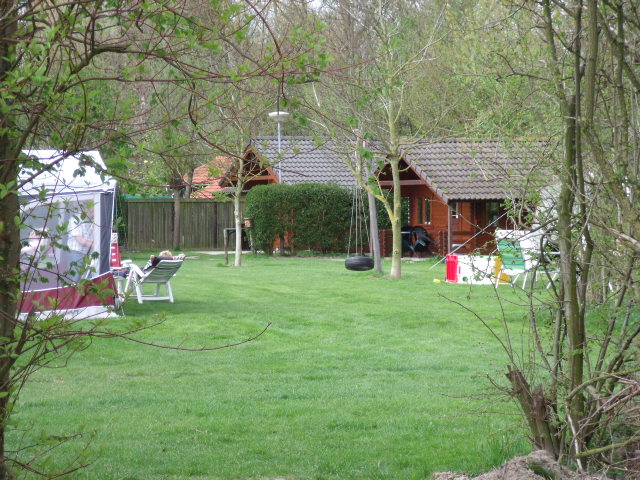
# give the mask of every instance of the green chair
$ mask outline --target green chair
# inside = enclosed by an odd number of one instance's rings
[[[525,260],[519,241],[506,238],[498,240],[497,244],[502,263],[502,267],[501,272],[509,276],[512,284],[515,284],[519,277],[524,274],[523,288],[526,283],[528,274],[527,263]]]
[[[504,230],[496,230],[496,238],[498,250],[502,263],[501,273],[504,273],[510,277],[512,286],[516,284],[520,276],[524,276],[522,284],[522,288],[524,288],[528,279],[530,272],[534,282],[536,270],[539,264],[540,252],[540,233],[516,230],[512,231]],[[547,286],[548,289],[558,274],[558,271],[553,271],[549,274],[551,280]]]

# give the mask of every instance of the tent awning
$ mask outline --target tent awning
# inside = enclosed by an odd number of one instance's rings
[[[47,195],[77,194],[81,193],[113,191],[115,187],[115,179],[99,174],[100,170],[104,171],[105,165],[98,151],[87,151],[72,155],[53,150],[24,150],[23,154],[37,159],[40,165],[36,167],[23,169],[19,174],[19,180],[21,184],[18,194],[23,197],[37,197],[44,188]]]

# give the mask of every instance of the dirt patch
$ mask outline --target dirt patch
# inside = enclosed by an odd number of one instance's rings
[[[546,451],[536,451],[526,456],[518,457],[508,461],[500,467],[492,471],[473,478],[473,480],[607,480],[607,476],[597,475],[579,474],[559,465]],[[472,477],[462,474],[450,472],[444,472],[433,474],[433,480],[472,480]]]

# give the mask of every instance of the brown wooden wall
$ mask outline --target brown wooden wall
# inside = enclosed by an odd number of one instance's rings
[[[402,185],[402,196],[409,199],[409,222],[411,226],[423,226],[438,245],[437,251],[441,256],[447,253],[447,240],[449,207],[435,191],[426,185]],[[453,233],[452,238],[453,249],[460,245],[465,245],[456,251],[462,254],[477,251],[484,253],[490,253],[495,247],[494,236],[495,226],[488,227],[487,201],[462,201],[455,202],[458,209],[458,218],[452,218],[451,224]],[[425,223],[424,213],[420,215],[424,208],[419,206],[425,199],[429,199],[431,204],[430,222]],[[506,218],[502,218],[499,223],[499,228],[507,228]],[[390,242],[387,238],[384,245],[388,247],[386,254],[390,254]],[[499,215],[504,214],[504,209],[500,208]],[[386,236],[391,235],[387,231]]]
[[[409,199],[409,225],[414,226],[423,226],[438,245],[437,251],[441,255],[447,254],[449,221],[449,207],[439,195],[403,161],[401,165],[401,197]],[[456,252],[463,253],[469,253],[475,251],[489,253],[495,246],[493,234],[495,227],[488,227],[487,200],[454,202],[459,214],[451,220],[453,248],[462,245]],[[389,168],[385,168],[378,176],[388,189],[391,183],[391,174]],[[426,222],[424,216],[420,212],[425,210],[423,206],[424,199],[430,199],[431,210],[430,221]],[[390,254],[390,231],[381,234],[381,241],[387,248],[384,254]],[[500,228],[506,228],[506,219],[500,222]],[[504,213],[504,209],[500,209],[500,214]]]
[[[448,224],[447,220],[448,208],[441,198],[429,187],[425,185],[410,185],[402,187],[402,196],[409,198],[410,213],[409,217],[411,226],[421,226],[425,228],[430,236],[438,243],[438,247],[437,251],[440,255],[445,253]],[[425,218],[419,218],[420,210],[418,203],[424,201],[425,197],[430,200],[431,208],[430,222],[425,224]],[[445,238],[444,244],[440,239]]]
[[[202,249],[206,250],[223,248],[223,228],[234,227],[233,206],[232,202],[223,202],[206,199],[182,199],[181,206],[181,232],[180,249]],[[127,199],[127,241],[126,248],[130,251],[160,251],[171,247],[173,228],[173,199]]]

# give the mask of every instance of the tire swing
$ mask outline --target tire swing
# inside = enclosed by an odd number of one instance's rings
[[[351,218],[349,233],[349,237],[347,245],[347,256],[351,251],[351,241],[352,233],[354,233],[355,251],[355,255],[346,258],[345,263],[345,268],[354,271],[364,271],[374,269],[374,258],[364,255],[363,230],[362,226],[363,218],[365,217],[364,206],[360,188],[356,185],[353,189],[353,196]],[[366,233],[367,241],[369,240],[369,230],[365,228],[364,232]]]

